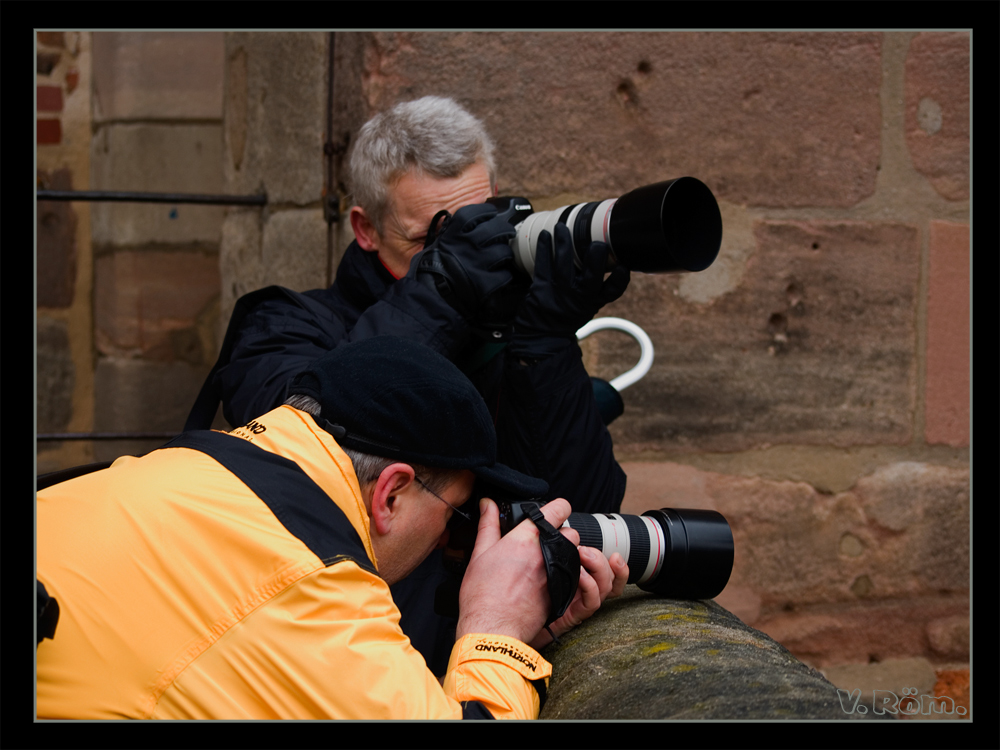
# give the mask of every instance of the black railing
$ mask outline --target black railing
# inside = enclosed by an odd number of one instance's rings
[[[174,203],[221,205],[267,205],[267,194],[253,195],[227,195],[139,192],[131,191],[83,191],[37,190],[37,200],[68,201],[100,201],[123,202]],[[92,432],[88,433],[41,433],[35,436],[37,441],[90,440],[168,440],[177,436],[178,432]]]
[[[124,191],[76,191],[54,190],[38,190],[36,196],[38,200],[65,201],[94,201],[204,204],[221,205],[257,205],[262,206],[267,204],[267,194],[253,195],[224,195],[144,192]]]
[[[172,432],[101,432],[79,433],[40,433],[36,435],[36,441],[85,440],[169,440],[180,434],[177,430]]]

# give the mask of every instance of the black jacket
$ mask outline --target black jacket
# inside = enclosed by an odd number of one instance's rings
[[[332,287],[300,293],[274,286],[244,296],[237,302],[216,368],[212,371],[185,429],[203,429],[209,427],[221,398],[225,419],[233,426],[242,425],[284,403],[287,382],[317,357],[341,343],[384,334],[403,336],[426,344],[455,362],[474,382],[493,414],[498,437],[498,461],[550,483],[550,497],[568,498],[576,512],[618,512],[625,491],[625,475],[614,458],[611,439],[596,405],[592,383],[584,368],[576,340],[567,339],[564,350],[530,366],[507,355],[504,341],[485,341],[477,337],[462,318],[434,289],[406,277],[397,281],[380,262],[376,253],[365,252],[354,242],[348,247]]]
[[[498,461],[549,482],[549,498],[566,497],[576,512],[597,513],[618,512],[624,495],[626,477],[613,455],[611,437],[600,414],[577,342],[568,338],[562,350],[530,366],[507,355],[506,341],[484,341],[476,336],[462,317],[431,288],[406,277],[397,281],[373,254],[353,243],[348,247],[331,288],[298,293],[275,285],[247,294],[237,300],[218,360],[190,414],[185,430],[209,428],[222,401],[224,416],[231,426],[240,426],[284,403],[288,381],[322,354],[345,342],[383,334],[402,336],[426,344],[454,362],[472,379],[493,414],[498,438]],[[447,587],[442,613],[447,612],[457,589],[437,550],[407,578],[392,586],[392,594],[402,614],[401,627],[435,673],[443,675],[454,640],[455,618],[438,613],[427,602]]]

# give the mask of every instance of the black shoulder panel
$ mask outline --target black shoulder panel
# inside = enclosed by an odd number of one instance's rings
[[[288,531],[303,542],[328,566],[344,560],[352,560],[371,573],[378,574],[368,555],[360,536],[344,513],[330,497],[294,462],[263,449],[241,438],[219,432],[198,430],[184,433],[166,444],[162,448],[181,447],[197,450],[210,456],[245,483],[248,488],[264,502]]]

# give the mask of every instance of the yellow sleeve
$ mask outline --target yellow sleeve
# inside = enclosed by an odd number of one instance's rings
[[[176,719],[203,718],[248,719],[462,719],[462,700],[483,700],[489,709],[518,718],[536,718],[538,704],[525,705],[527,694],[535,691],[517,671],[493,661],[459,658],[458,676],[468,684],[447,694],[399,627],[399,613],[383,580],[364,571],[352,562],[343,562],[310,574],[281,592],[224,633],[218,641],[196,658],[163,693],[151,718]]]
[[[546,690],[552,667],[535,650],[518,640],[507,637],[487,634],[468,634],[458,641],[453,649],[443,686],[446,693],[461,701],[478,700],[498,719],[536,719],[540,710],[539,689]]]

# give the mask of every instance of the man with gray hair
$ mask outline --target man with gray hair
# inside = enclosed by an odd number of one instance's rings
[[[625,492],[625,475],[615,459],[610,435],[601,417],[575,334],[602,306],[623,293],[629,274],[621,267],[605,280],[603,270],[609,247],[593,242],[582,268],[574,264],[570,234],[563,224],[539,237],[534,279],[517,271],[509,243],[515,229],[484,201],[498,194],[493,144],[481,122],[451,99],[427,97],[398,105],[370,119],[354,142],[350,162],[353,199],[350,219],[356,238],[346,250],[332,287],[301,293],[272,286],[239,299],[218,359],[188,420],[187,429],[209,427],[220,400],[228,423],[242,425],[283,403],[291,379],[319,357],[342,344],[381,335],[401,336],[426,345],[455,363],[476,386],[491,410],[498,439],[498,461],[546,481],[551,489],[543,500],[565,497],[577,512],[617,512]],[[451,640],[446,623],[433,614],[431,593],[443,577],[439,556],[434,556],[392,591],[403,613],[403,627],[436,673],[442,674]]]
[[[362,249],[375,252],[397,279],[407,274],[410,259],[423,248],[430,220],[441,206],[441,199],[454,204],[451,212],[463,206],[482,202],[496,192],[496,175],[493,144],[481,123],[452,100],[440,97],[427,97],[395,107],[373,118],[361,129],[350,160],[354,206],[350,209],[350,222]]]

